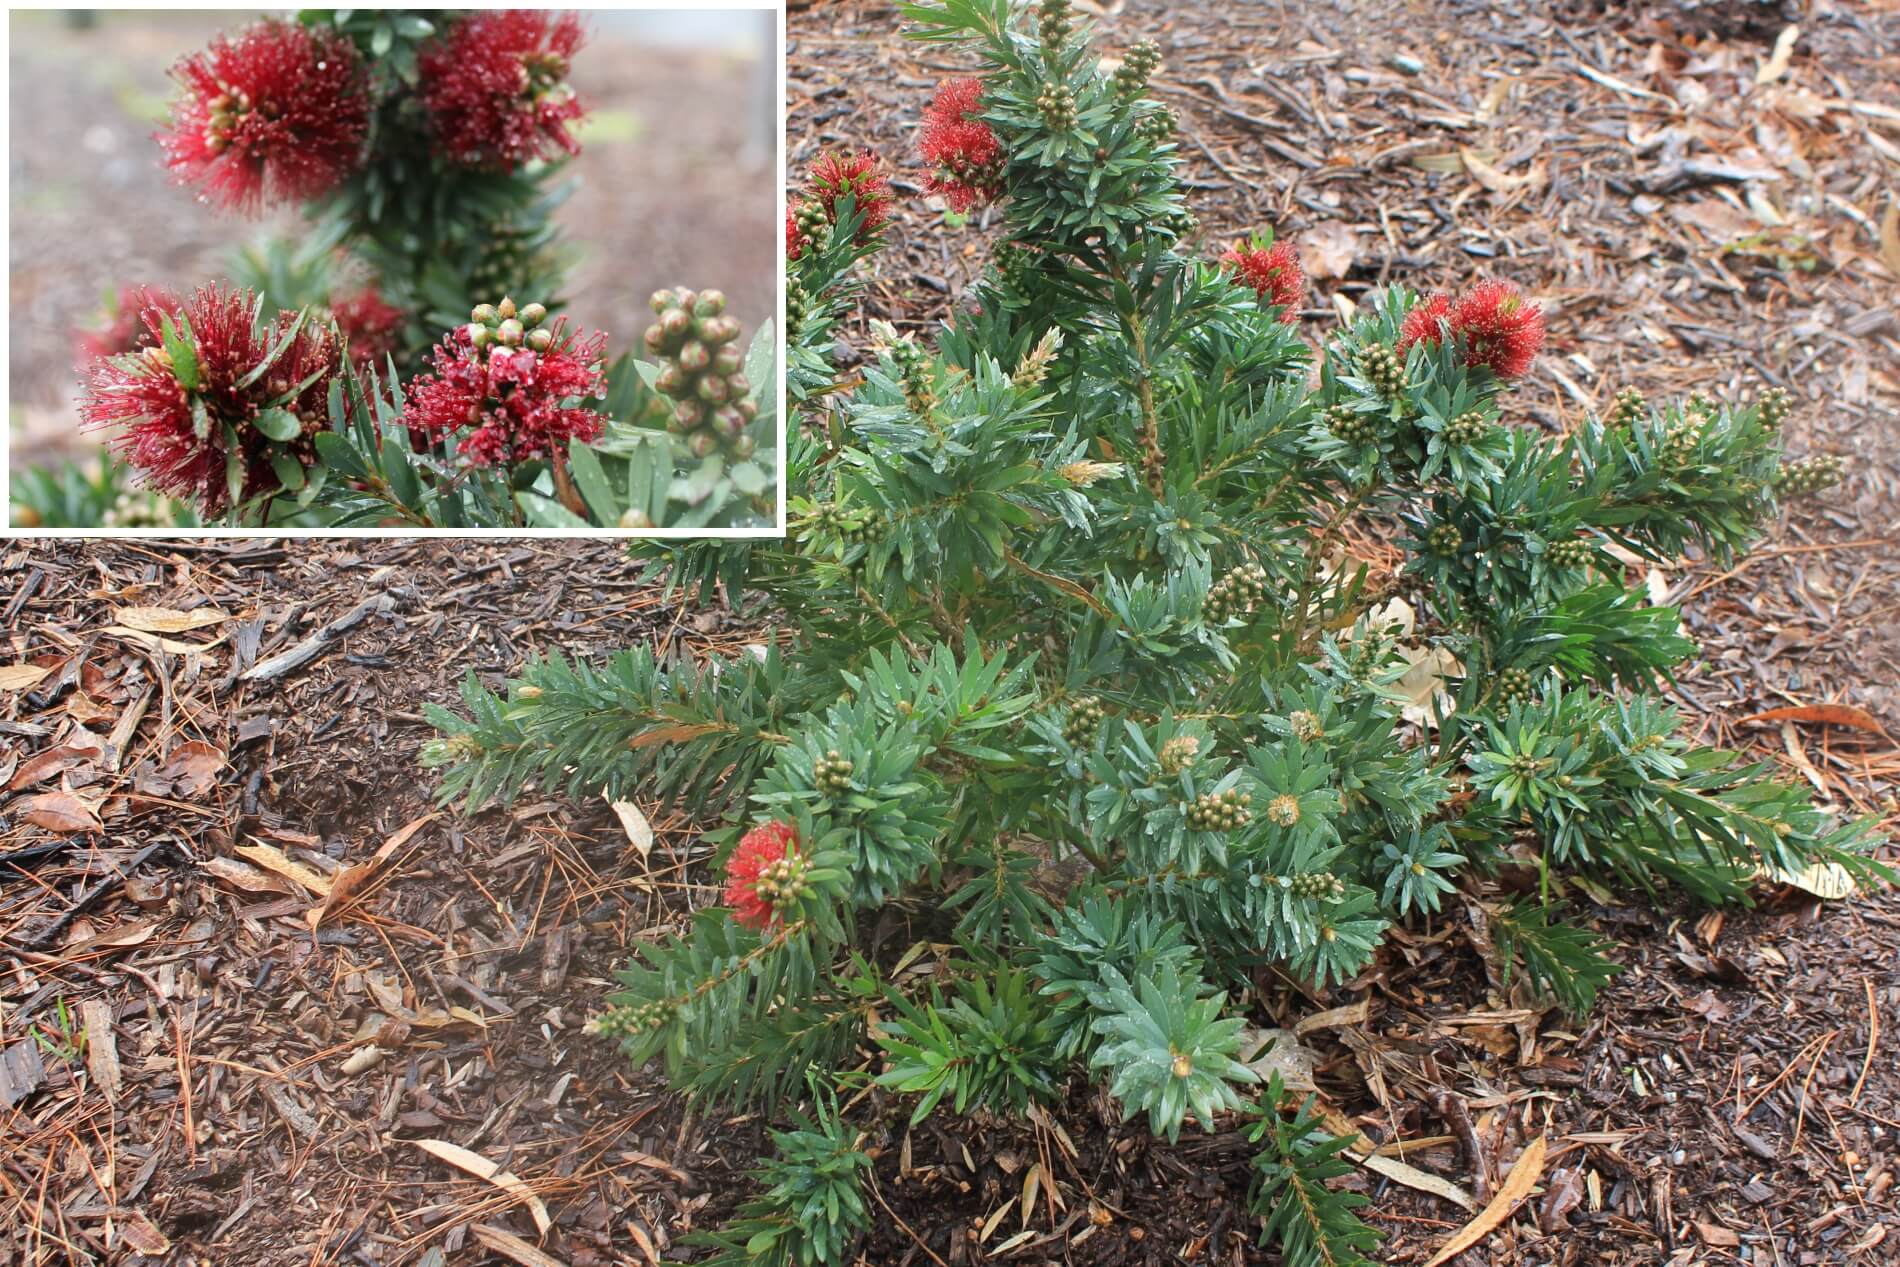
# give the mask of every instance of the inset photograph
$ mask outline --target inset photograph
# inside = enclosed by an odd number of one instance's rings
[[[776,11],[753,9],[16,12],[11,15],[11,302],[36,315],[10,328],[8,523],[17,528],[174,530],[180,528],[771,532],[781,523],[778,337],[779,46]]]

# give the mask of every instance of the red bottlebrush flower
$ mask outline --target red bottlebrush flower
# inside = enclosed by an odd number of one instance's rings
[[[1252,245],[1233,248],[1221,257],[1221,261],[1234,269],[1239,282],[1255,290],[1261,304],[1281,307],[1280,321],[1289,324],[1297,322],[1305,294],[1305,274],[1291,242],[1283,241],[1268,247]]]
[[[804,236],[797,222],[797,215],[800,204],[795,200],[788,200],[785,219],[785,248],[787,261],[794,261],[800,258],[805,244]]]
[[[747,831],[728,860],[725,899],[737,923],[750,928],[763,928],[781,918],[783,909],[800,896],[806,863],[799,853],[797,830],[789,823],[774,820]]]
[[[1465,365],[1488,367],[1498,378],[1511,379],[1525,374],[1546,339],[1546,321],[1541,305],[1526,302],[1515,286],[1504,281],[1486,280],[1478,283],[1454,299],[1440,292],[1414,306],[1403,322],[1398,347],[1401,354],[1420,341],[1436,343],[1441,336],[1443,322],[1463,341]]]
[[[839,201],[848,195],[853,197],[857,211],[863,217],[855,236],[858,243],[866,243],[876,236],[889,219],[893,196],[887,181],[876,172],[877,156],[869,150],[854,155],[822,154],[809,170],[806,194],[823,212],[827,222],[837,224]]]
[[[476,348],[466,326],[453,331],[433,350],[434,373],[419,376],[409,389],[402,421],[413,431],[436,437],[470,429],[456,449],[472,466],[503,466],[538,456],[547,457],[571,438],[589,442],[600,436],[606,420],[593,410],[565,403],[578,398],[598,394],[604,387],[603,359],[606,337],[597,333],[585,339],[564,330],[564,320],[552,327],[553,340],[545,351],[503,346]]]
[[[141,484],[170,496],[194,501],[207,519],[231,509],[229,462],[234,442],[240,476],[237,498],[243,501],[281,486],[271,460],[273,452],[285,453],[307,466],[317,461],[312,437],[326,425],[328,388],[340,364],[340,351],[329,331],[306,321],[257,380],[241,385],[297,321],[295,314],[283,313],[261,330],[253,324],[257,298],[250,292],[207,287],[182,300],[156,295],[140,313],[151,344],[138,354],[95,361],[79,410],[86,428],[115,430],[108,443],[138,472]],[[289,440],[273,441],[258,424],[266,408],[286,411],[302,428]],[[180,366],[162,344],[161,330],[166,319],[191,349],[192,366]]]
[[[580,153],[569,126],[586,112],[565,79],[572,59],[586,38],[578,16],[571,12],[507,9],[480,11],[463,18],[422,49],[417,60],[423,101],[440,155],[465,166],[507,170],[533,160]]]
[[[158,341],[142,321],[143,314],[159,297],[151,290],[139,284],[120,288],[105,324],[91,329],[75,329],[74,334],[77,367],[83,375],[94,360],[118,356],[153,345]]]
[[[171,72],[185,92],[172,106],[172,130],[157,136],[169,165],[183,182],[198,184],[201,198],[246,213],[255,213],[265,202],[306,200],[327,194],[349,176],[361,159],[370,113],[364,68],[352,43],[334,32],[269,19],[246,28],[234,39],[220,36],[205,51],[182,60]]]
[[[982,84],[978,79],[965,77],[943,81],[924,115],[918,145],[922,157],[935,168],[925,183],[930,192],[942,195],[953,210],[960,212],[993,200],[1003,191],[1004,150],[988,124],[970,117],[981,108]]]
[[[1450,296],[1442,292],[1436,292],[1422,300],[1411,309],[1401,323],[1401,331],[1396,350],[1402,355],[1414,344],[1421,341],[1436,344],[1441,336],[1441,323],[1449,320],[1452,301]]]
[[[367,367],[383,367],[387,356],[393,355],[399,348],[399,331],[404,318],[403,311],[385,302],[372,285],[360,293],[332,302],[331,311],[345,340],[350,363],[359,371]]]

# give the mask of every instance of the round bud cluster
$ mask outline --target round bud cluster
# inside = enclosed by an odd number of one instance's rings
[[[212,155],[218,155],[228,148],[240,123],[254,109],[249,93],[234,88],[209,99],[206,103],[208,111],[204,136],[206,150]]]
[[[1042,47],[1051,51],[1058,50],[1072,31],[1071,0],[1042,0],[1039,9],[1039,34]]]
[[[1699,415],[1705,418],[1713,418],[1718,411],[1718,404],[1712,397],[1702,391],[1696,391],[1690,395],[1684,405],[1684,412]]]
[[[1288,724],[1294,736],[1303,742],[1310,742],[1324,736],[1324,730],[1318,715],[1308,710],[1296,710],[1288,716]]]
[[[1212,584],[1207,593],[1204,608],[1207,619],[1214,623],[1222,623],[1231,618],[1250,614],[1267,595],[1268,576],[1264,568],[1256,562],[1234,567]]]
[[[742,330],[737,320],[724,314],[726,299],[719,290],[694,291],[682,288],[657,290],[649,302],[659,319],[645,331],[645,348],[665,362],[655,384],[660,393],[676,401],[666,427],[684,438],[691,455],[703,459],[720,450],[737,459],[751,457],[756,443],[745,431],[757,415],[757,404],[748,397],[752,386],[742,371],[743,355],[736,343]]]
[[[1463,542],[1462,534],[1456,525],[1449,523],[1439,523],[1429,530],[1426,537],[1426,544],[1433,553],[1448,556],[1456,553]]]
[[[1076,747],[1087,746],[1093,742],[1106,715],[1099,697],[1090,695],[1076,698],[1072,703],[1062,731],[1065,741]]]
[[[1778,432],[1792,410],[1792,396],[1784,389],[1778,387],[1769,389],[1762,394],[1757,403],[1760,417],[1764,426],[1772,432]]]
[[[1442,434],[1446,445],[1457,447],[1467,447],[1479,443],[1489,433],[1490,421],[1480,412],[1475,410],[1461,414],[1446,424]]]
[[[1782,465],[1777,481],[1778,492],[1787,497],[1808,495],[1840,483],[1843,467],[1842,459],[1836,455],[1818,455]]]
[[[787,245],[796,249],[789,252],[794,258],[806,248],[814,245],[823,239],[830,223],[823,205],[816,201],[804,201],[792,209],[791,222],[794,241]]]
[[[1199,741],[1196,737],[1183,735],[1172,738],[1163,743],[1157,755],[1159,768],[1163,776],[1174,778],[1192,766],[1199,752]]]
[[[1529,670],[1514,666],[1501,669],[1496,677],[1498,693],[1502,701],[1508,704],[1529,702],[1535,696],[1535,678]]]
[[[830,533],[846,543],[854,543],[875,540],[882,535],[885,518],[876,507],[854,507],[838,502],[826,502],[816,507],[811,518],[812,525],[820,531]]]
[[[1355,446],[1360,446],[1374,442],[1380,433],[1380,421],[1371,415],[1359,412],[1346,405],[1335,405],[1325,410],[1321,417],[1332,435],[1343,443]]]
[[[1003,242],[995,248],[992,259],[998,275],[1009,287],[1019,292],[1028,293],[1041,266],[1041,260],[1038,253],[1016,242]]]
[[[1607,417],[1609,425],[1626,428],[1633,426],[1647,414],[1647,403],[1642,393],[1632,387],[1623,390],[1615,397]]]
[[[1134,125],[1135,134],[1155,144],[1164,142],[1172,138],[1178,130],[1178,119],[1174,112],[1165,106],[1161,106],[1150,112],[1143,115]]]
[[[1036,104],[1047,126],[1058,133],[1068,132],[1076,127],[1079,118],[1073,92],[1064,84],[1052,83],[1045,87],[1037,97]]]
[[[1594,544],[1587,538],[1579,537],[1553,542],[1545,552],[1546,561],[1552,568],[1581,568],[1589,566],[1597,556]]]
[[[1246,825],[1251,821],[1251,795],[1230,789],[1220,794],[1209,793],[1201,794],[1188,804],[1185,814],[1188,825],[1195,830],[1208,831],[1231,831]]]
[[[1184,206],[1178,206],[1165,215],[1161,222],[1164,227],[1178,238],[1182,238],[1195,231],[1199,224],[1198,219]]]
[[[890,353],[899,370],[906,401],[912,412],[920,416],[927,414],[936,402],[931,384],[927,353],[913,340],[906,338],[891,345]]]
[[[1405,361],[1390,345],[1372,344],[1359,353],[1359,367],[1364,377],[1385,397],[1395,397],[1403,391],[1407,383]]]
[[[1527,780],[1537,778],[1546,767],[1546,760],[1527,753],[1519,753],[1512,756],[1506,764],[1506,768],[1516,777]]]
[[[850,789],[854,765],[852,761],[843,757],[835,747],[814,762],[814,782],[819,790],[827,792],[842,792]]]
[[[554,332],[543,325],[548,314],[547,307],[538,303],[530,303],[518,309],[511,298],[504,297],[499,304],[479,304],[472,310],[467,332],[474,347],[492,352],[497,348],[514,349],[525,347],[529,350],[538,353],[547,351],[553,342]]]
[[[536,273],[544,262],[545,246],[537,241],[535,230],[504,224],[487,233],[482,243],[479,256],[468,276],[467,293],[480,294],[505,293],[509,288]]]
[[[752,887],[757,896],[781,916],[788,914],[812,892],[808,879],[811,864],[806,854],[789,851],[785,856],[765,864],[761,869]]]
[[[1162,60],[1158,44],[1152,40],[1143,40],[1128,51],[1121,66],[1112,75],[1114,90],[1123,100],[1132,100],[1141,96],[1147,88],[1150,78]]]
[[[1700,442],[1704,423],[1701,417],[1691,414],[1666,431],[1659,447],[1659,456],[1664,463],[1678,466],[1690,463]]]
[[[1266,810],[1267,818],[1275,825],[1282,828],[1290,828],[1298,824],[1302,815],[1298,799],[1292,795],[1283,793],[1275,796],[1268,804]]]
[[[1308,873],[1289,877],[1288,889],[1294,896],[1321,901],[1338,900],[1344,896],[1344,884],[1333,872]]]
[[[674,1016],[674,1007],[669,1000],[656,1000],[641,1004],[609,1008],[600,1018],[595,1028],[602,1033],[635,1034],[657,1031],[665,1027]]]

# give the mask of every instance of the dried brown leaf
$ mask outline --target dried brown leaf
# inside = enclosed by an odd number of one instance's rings
[[[1877,719],[1866,709],[1845,704],[1818,704],[1778,708],[1741,718],[1742,723],[1800,722],[1849,727],[1885,736],[1886,732]]]
[[[1496,1194],[1480,1213],[1449,1239],[1424,1267],[1438,1267],[1481,1242],[1514,1211],[1518,1204],[1528,1196],[1541,1176],[1547,1149],[1547,1136],[1540,1135],[1529,1144],[1513,1165]]]
[[[49,668],[31,664],[12,664],[0,666],[0,690],[14,691],[30,689],[50,674]]]
[[[231,618],[230,614],[214,607],[201,608],[188,612],[158,607],[126,607],[115,609],[115,619],[118,624],[135,631],[150,634],[177,634],[220,623]]]
[[[1790,24],[1781,31],[1770,55],[1756,73],[1755,82],[1758,86],[1769,84],[1781,78],[1789,67],[1795,46],[1800,34],[1800,26]]]
[[[1320,280],[1345,278],[1356,258],[1357,234],[1350,225],[1340,221],[1329,221],[1307,230],[1298,237],[1297,246],[1303,268],[1309,277]]]
[[[316,893],[328,896],[332,883],[331,879],[302,864],[291,859],[281,850],[254,838],[251,844],[236,847],[234,852],[247,859]]]
[[[1887,208],[1882,218],[1879,233],[1881,259],[1892,276],[1900,280],[1900,199],[1890,194]]]
[[[17,791],[62,774],[76,767],[95,761],[101,757],[103,749],[96,739],[89,742],[78,740],[42,751],[21,764],[8,785],[8,790]]]
[[[654,840],[654,832],[644,813],[631,801],[610,801],[610,805],[619,820],[629,839],[643,861],[649,856]]]
[[[101,832],[104,826],[94,807],[88,805],[69,791],[57,790],[29,797],[17,803],[24,820],[51,831],[60,833]]]
[[[199,740],[192,740],[181,744],[171,752],[159,769],[159,775],[175,782],[180,792],[187,796],[197,796],[213,785],[217,773],[226,766],[225,753],[212,744]]]
[[[544,1204],[523,1179],[511,1172],[501,1170],[496,1163],[464,1147],[440,1139],[414,1139],[409,1142],[447,1163],[503,1189],[527,1206],[539,1232],[545,1237],[551,1226],[551,1221]]]

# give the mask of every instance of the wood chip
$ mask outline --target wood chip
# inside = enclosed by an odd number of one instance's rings
[[[86,1063],[94,1082],[104,1093],[109,1103],[117,1105],[122,1085],[122,1075],[116,1047],[111,1005],[102,999],[88,999],[81,1004],[81,1011],[86,1037]]]
[[[505,1255],[525,1267],[567,1267],[562,1261],[547,1254],[514,1234],[490,1225],[480,1224],[473,1226],[472,1231],[476,1240],[492,1251]]]

